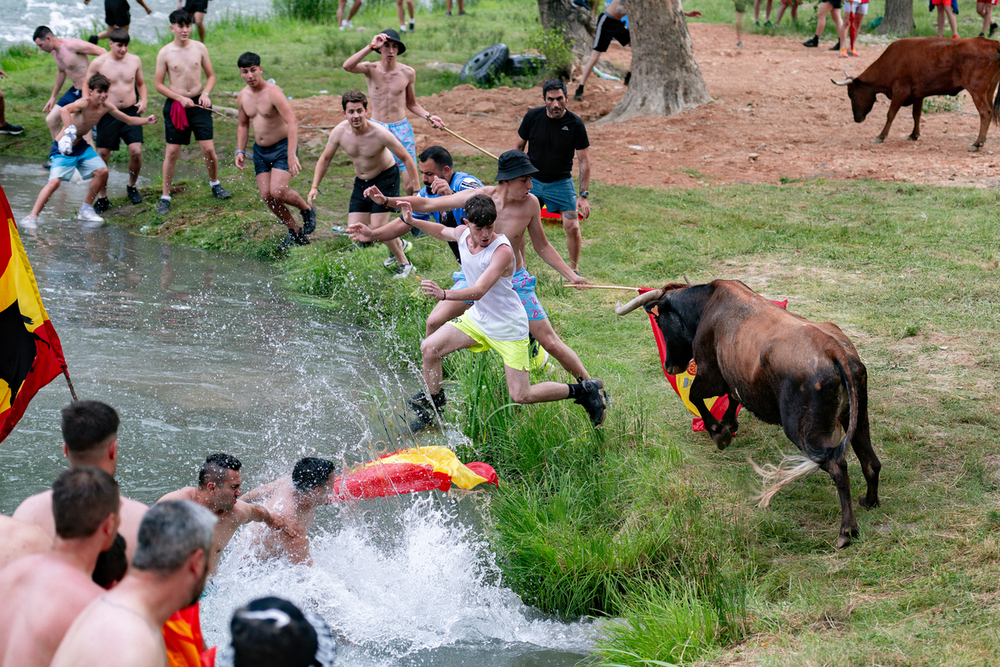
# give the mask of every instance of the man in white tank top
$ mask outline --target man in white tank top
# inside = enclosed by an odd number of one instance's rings
[[[477,352],[495,349],[503,359],[509,394],[512,401],[522,404],[572,399],[584,407],[595,428],[603,423],[607,404],[602,380],[586,379],[577,384],[548,382],[531,385],[528,369],[529,340],[527,315],[512,285],[515,263],[514,252],[506,236],[495,233],[496,205],[489,195],[477,194],[466,202],[464,224],[452,229],[430,221],[415,220],[409,201],[399,201],[403,221],[441,240],[458,242],[468,287],[446,290],[432,281],[422,281],[421,286],[425,294],[439,301],[473,301],[474,305],[458,318],[442,326],[424,340],[421,346],[423,376],[427,389],[409,400],[417,416],[410,426],[414,432],[433,424],[434,415],[446,404],[441,386],[443,357],[462,348]],[[376,201],[384,196],[373,188],[364,194]],[[511,177],[501,171],[497,179]]]

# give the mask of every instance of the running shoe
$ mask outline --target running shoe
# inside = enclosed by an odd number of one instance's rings
[[[998,23],[994,22],[993,21],[990,25],[989,30],[989,37],[993,37],[998,28]]]
[[[742,41],[738,41],[737,43],[737,47],[738,49],[742,49],[743,47]]]
[[[416,269],[412,263],[408,263],[403,265],[398,265],[393,279],[404,279],[414,274]]]
[[[143,202],[143,197],[135,186],[127,185],[126,189],[128,198],[133,205],[136,205]]]
[[[110,201],[107,197],[102,197],[104,198],[99,198],[94,202],[93,209],[99,214],[103,213],[110,209],[112,205]]]
[[[603,381],[599,379],[587,379],[580,382],[585,394],[575,397],[573,401],[584,407],[594,427],[596,428],[602,425],[605,419],[607,404],[606,396],[603,390]]]
[[[24,129],[23,127],[18,125],[14,125],[9,122],[0,127],[0,134],[18,135],[22,133]]]
[[[104,219],[97,213],[93,205],[83,203],[80,208],[77,216],[79,220],[86,222],[103,223]]]
[[[860,55],[858,51],[854,49],[849,50],[849,55],[855,57],[859,57]]]
[[[212,193],[215,198],[224,200],[231,198],[231,194],[220,184],[217,184],[211,187]]]
[[[342,20],[341,26],[338,29],[342,31],[348,29],[353,28],[352,22],[348,20]]]
[[[24,218],[20,222],[20,226],[25,228],[32,229],[37,228],[37,216],[30,214]]]
[[[405,239],[401,239],[403,253],[406,255],[413,247],[413,243],[410,241]],[[387,268],[391,268],[395,265],[397,265],[397,261],[391,253],[388,258],[383,262],[383,266]]]
[[[528,364],[529,370],[548,370],[552,367],[549,361],[549,354],[534,337],[529,334],[530,341],[529,344],[529,362]]]
[[[303,221],[303,228],[302,230],[304,234],[310,234],[314,232],[316,227],[316,207],[311,208],[306,210],[302,210],[301,213]]]
[[[839,57],[845,58],[849,56],[849,53],[847,49],[842,49],[841,48]]]
[[[833,51],[841,50],[841,43],[839,39],[838,40],[838,41],[828,50]]]
[[[415,24],[414,20],[410,20],[408,24],[408,32],[413,33],[415,30]]]
[[[583,99],[584,87],[583,85],[579,85],[575,92],[574,97],[574,101],[580,101]]]
[[[157,215],[164,215],[170,212],[171,208],[171,201],[167,199],[161,197],[158,201],[155,211]]]
[[[818,47],[819,39],[818,35],[815,35],[803,43],[803,46],[813,48]]]
[[[424,390],[407,400],[409,406],[414,412],[416,417],[409,425],[410,430],[415,433],[423,430],[433,424],[435,417],[441,419],[441,412],[447,402],[443,389],[429,399]]]
[[[281,242],[278,247],[278,251],[285,251],[295,245],[303,246],[311,243],[302,231],[295,232],[290,230],[285,238]]]

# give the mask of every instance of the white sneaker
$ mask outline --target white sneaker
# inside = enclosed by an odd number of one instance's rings
[[[353,28],[352,22],[348,20],[342,20],[341,27],[340,25],[339,30],[344,31],[342,30]]]
[[[403,265],[398,265],[395,275],[392,277],[395,279],[403,279],[409,277],[415,273],[415,266],[411,263]]]
[[[399,33],[403,33],[407,32],[407,28],[406,25],[400,25]]]
[[[99,215],[97,213],[92,205],[83,203],[78,213],[78,219],[85,222],[103,223],[104,219]]]
[[[402,238],[401,242],[404,255],[408,253],[413,247],[413,243],[410,241]],[[397,264],[396,260],[391,253],[383,263],[383,267],[390,268]]]
[[[37,229],[37,216],[29,214],[20,221],[20,226],[29,229]]]

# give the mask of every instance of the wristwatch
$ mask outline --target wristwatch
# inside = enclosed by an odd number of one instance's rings
[[[589,198],[589,190],[584,190],[579,193],[579,197],[581,197],[585,199]]]

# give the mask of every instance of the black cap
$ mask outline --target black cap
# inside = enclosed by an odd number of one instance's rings
[[[275,597],[259,598],[235,611],[231,622],[232,644],[220,653],[216,663],[217,667],[330,667],[335,664],[336,648],[331,631],[323,620],[310,612],[302,612],[291,602]]]
[[[495,181],[505,181],[538,172],[524,152],[517,150],[510,150],[501,154],[498,160],[498,171]]]
[[[401,55],[405,52],[406,48],[401,39],[398,32],[393,29],[386,29],[380,32],[379,34],[387,35],[388,41],[395,41],[399,46],[397,55]],[[380,49],[375,49],[376,52],[380,53]]]

